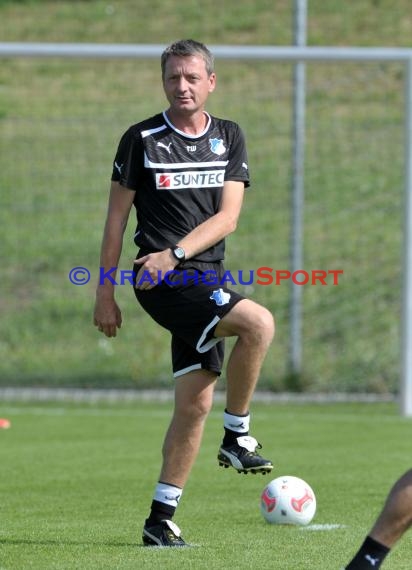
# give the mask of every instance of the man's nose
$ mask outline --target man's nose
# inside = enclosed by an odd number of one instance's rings
[[[187,90],[188,84],[187,80],[184,77],[180,76],[177,85],[179,92],[184,92]]]

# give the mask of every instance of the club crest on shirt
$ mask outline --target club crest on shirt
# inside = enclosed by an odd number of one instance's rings
[[[209,138],[210,147],[211,151],[219,156],[223,154],[226,150],[226,148],[223,143],[222,139],[215,138],[211,138],[210,140]]]
[[[214,301],[218,306],[222,306],[229,303],[230,297],[231,297],[230,293],[224,292],[222,288],[221,288],[217,290],[214,290],[212,294],[209,298]]]

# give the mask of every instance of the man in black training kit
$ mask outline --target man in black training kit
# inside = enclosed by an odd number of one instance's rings
[[[410,469],[399,478],[392,487],[386,499],[385,503],[370,532],[362,544],[360,548],[352,560],[345,568],[345,570],[364,570],[377,569],[381,567],[385,558],[390,550],[412,525],[412,469]]]
[[[236,123],[210,116],[205,110],[205,103],[216,84],[212,55],[204,45],[192,40],[181,40],[170,45],[161,56],[162,83],[169,106],[167,110],[129,128],[121,139],[114,162],[107,218],[102,243],[100,264],[106,271],[118,266],[124,233],[131,207],[135,205],[137,220],[135,242],[139,249],[135,265],[135,294],[143,309],[159,324],[170,331],[175,391],[174,413],[163,444],[163,461],[150,512],[143,529],[143,543],[148,546],[185,546],[180,530],[172,519],[199,449],[206,419],[212,405],[214,387],[222,368],[224,353],[224,337],[237,337],[226,366],[227,381],[226,408],[224,415],[224,437],[218,453],[219,465],[247,473],[269,473],[274,465],[259,455],[260,444],[249,433],[249,407],[264,359],[274,335],[274,319],[267,309],[229,289],[217,281],[223,272],[225,237],[235,230],[243,201],[244,189],[250,185],[243,133]],[[106,280],[97,286],[94,324],[108,337],[116,336],[116,329],[121,327],[121,313],[115,301],[113,284]]]

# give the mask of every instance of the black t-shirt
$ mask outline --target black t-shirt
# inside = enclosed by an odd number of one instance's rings
[[[134,202],[136,210],[137,226],[134,240],[137,246],[146,251],[160,251],[175,245],[194,228],[218,212],[224,181],[242,181],[247,188],[249,181],[246,148],[242,131],[236,123],[207,115],[208,120],[206,128],[200,135],[190,136],[174,128],[164,112],[128,128],[121,139],[113,165],[112,180],[136,192]],[[196,259],[202,261],[216,261],[224,259],[224,239],[197,255]]]

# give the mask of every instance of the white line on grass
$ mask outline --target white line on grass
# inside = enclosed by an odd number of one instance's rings
[[[339,529],[346,528],[346,525],[338,524],[334,524],[328,523],[330,524],[313,524],[306,526],[300,527],[300,530],[307,531],[329,531]]]

